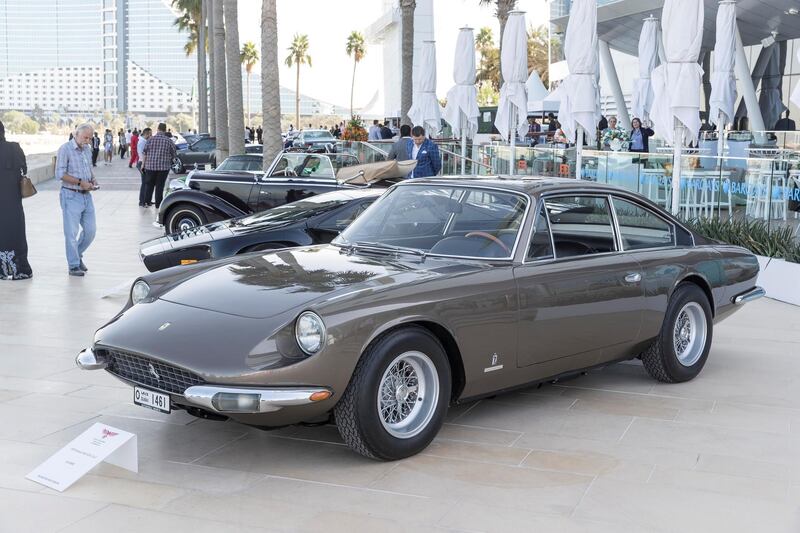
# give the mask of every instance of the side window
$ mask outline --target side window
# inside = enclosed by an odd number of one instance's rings
[[[302,169],[303,170],[297,174],[306,177],[328,179],[334,178],[334,172],[330,161],[327,157],[315,156],[309,156],[306,161]]]
[[[583,196],[565,196],[561,197],[548,198],[545,203],[555,247],[556,258],[570,257],[612,252],[616,250],[612,218],[609,204],[606,197]]]
[[[214,149],[215,142],[210,140],[203,140],[199,141],[193,146],[196,151],[209,151]]]
[[[372,202],[352,202],[349,206],[334,215],[326,220],[321,225],[322,228],[329,230],[341,231],[349,225],[362,213],[367,209]]]
[[[554,258],[553,249],[546,215],[544,209],[543,205],[537,214],[532,236],[526,257],[526,260],[537,260]]]
[[[631,202],[617,198],[612,199],[613,204],[619,226],[623,249],[630,250],[653,248],[675,245],[675,229],[673,224],[667,222],[648,210]]]

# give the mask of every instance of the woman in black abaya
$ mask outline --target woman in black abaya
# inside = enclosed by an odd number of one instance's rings
[[[28,262],[27,255],[28,250],[25,229],[25,222],[20,185],[21,177],[28,171],[25,156],[19,144],[6,141],[4,125],[0,121],[0,280],[11,280],[26,279],[32,277],[32,270]]]

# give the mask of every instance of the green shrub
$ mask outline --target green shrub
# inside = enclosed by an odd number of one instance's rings
[[[770,228],[766,221],[760,220],[730,220],[701,218],[684,221],[688,226],[699,234],[709,238],[746,248],[755,254],[764,256],[784,259],[791,262],[800,263],[800,244],[794,237],[794,228],[782,225]]]

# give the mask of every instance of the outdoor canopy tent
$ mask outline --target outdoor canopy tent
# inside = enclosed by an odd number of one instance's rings
[[[555,92],[549,93],[542,82],[538,72],[534,70],[531,73],[526,83],[527,95],[528,98],[527,111],[529,115],[534,114],[557,113],[560,104],[559,99]]]

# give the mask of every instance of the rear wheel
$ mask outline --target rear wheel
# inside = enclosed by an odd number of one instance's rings
[[[198,227],[206,223],[207,219],[200,209],[194,206],[183,204],[175,207],[167,214],[165,228],[167,234],[175,233]]]
[[[702,369],[707,359],[712,340],[713,324],[710,304],[706,295],[700,287],[691,283],[685,283],[678,286],[670,300],[660,334],[654,342],[641,356],[646,370],[651,376],[659,381],[670,383],[683,382],[693,379]]]
[[[392,332],[372,344],[362,356],[344,393],[334,410],[337,426],[345,442],[355,451],[367,457],[382,460],[397,460],[416,454],[428,446],[440,429],[447,411],[451,388],[451,373],[448,359],[439,341],[427,330],[417,327],[409,327]]]

